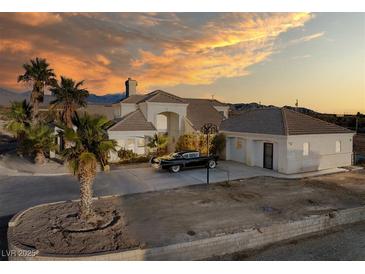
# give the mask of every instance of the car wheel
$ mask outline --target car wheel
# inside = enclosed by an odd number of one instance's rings
[[[216,161],[212,160],[211,159],[208,163],[209,168],[212,169],[216,167]]]
[[[174,173],[176,173],[180,171],[180,166],[178,165],[174,165],[176,166],[173,166],[169,169]]]

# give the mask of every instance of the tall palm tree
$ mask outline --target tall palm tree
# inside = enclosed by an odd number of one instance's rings
[[[60,133],[68,141],[74,144],[63,151],[63,156],[66,161],[73,172],[77,176],[80,183],[80,190],[79,217],[89,222],[95,214],[92,208],[92,186],[96,173],[96,166],[98,161],[103,166],[107,165],[107,156],[110,151],[116,151],[116,140],[109,140],[106,130],[112,123],[102,116],[91,116],[86,113],[81,117],[76,112],[72,118],[72,122],[76,129],[65,126]]]
[[[56,98],[56,99],[51,102],[51,105],[55,108],[61,108],[61,118],[63,122],[67,127],[72,128],[72,117],[74,113],[78,107],[83,107],[87,105],[87,97],[89,96],[89,92],[85,89],[81,88],[84,81],[76,82],[70,78],[62,77],[59,85],[57,81],[54,84],[50,89],[50,90]]]
[[[12,102],[11,105],[10,110],[7,114],[8,119],[9,119],[8,123],[6,125],[6,129],[12,133],[13,133],[19,143],[24,138],[26,129],[30,126],[32,110],[32,108],[29,103],[28,104],[26,100],[21,101],[23,102]]]
[[[38,115],[39,109],[39,103],[43,102],[44,94],[44,89],[48,86],[52,85],[55,80],[55,74],[53,69],[49,68],[49,64],[46,61],[46,59],[38,58],[39,57],[30,60],[30,63],[22,64],[25,71],[24,75],[18,75],[18,82],[23,82],[32,84],[32,89],[30,101],[33,108],[32,119],[33,122],[36,121]]]

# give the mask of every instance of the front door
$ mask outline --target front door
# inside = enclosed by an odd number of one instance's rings
[[[263,161],[263,167],[269,169],[273,169],[273,144],[271,143],[264,143]]]

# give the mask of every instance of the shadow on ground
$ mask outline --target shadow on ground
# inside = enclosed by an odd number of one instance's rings
[[[13,216],[14,215],[8,215],[10,216],[6,216],[0,217],[0,253],[1,251],[0,261],[4,261],[8,260],[6,253],[8,246],[7,237],[8,223]]]

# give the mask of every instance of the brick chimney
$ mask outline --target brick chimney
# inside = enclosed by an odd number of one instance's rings
[[[126,91],[126,98],[130,96],[131,95],[135,95],[136,93],[137,81],[132,79],[133,78],[129,78],[127,79],[129,80],[125,81]]]

